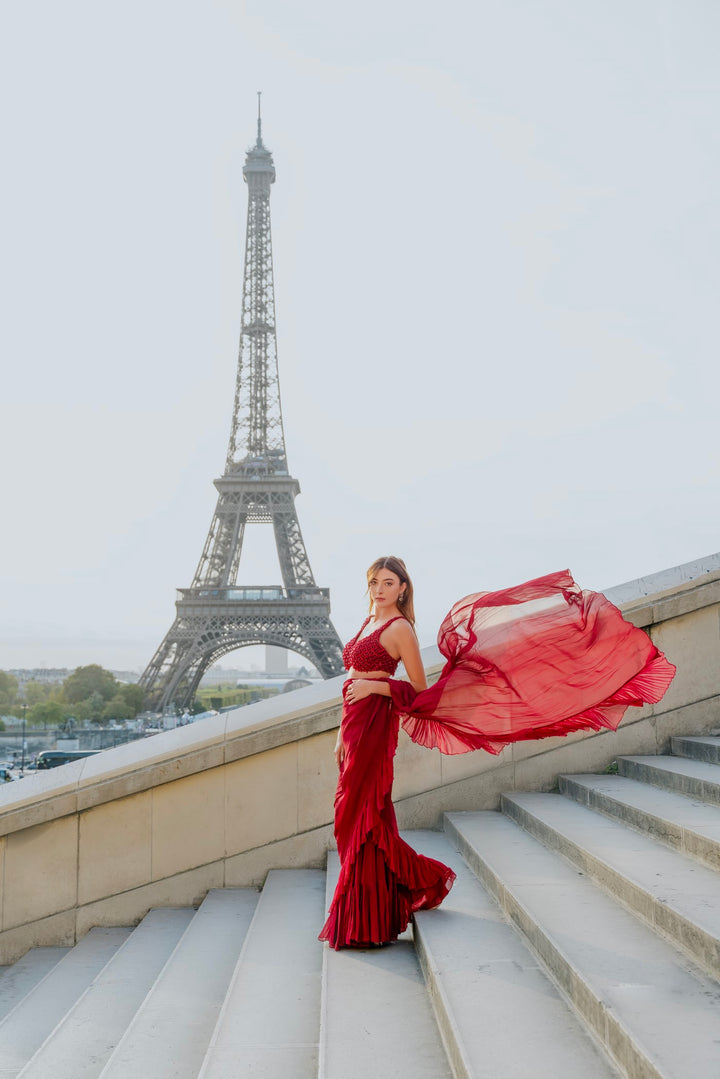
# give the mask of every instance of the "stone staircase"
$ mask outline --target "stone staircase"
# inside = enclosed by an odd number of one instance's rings
[[[620,757],[617,775],[560,776],[558,793],[515,793],[502,796],[502,812],[448,813],[444,832],[414,832],[407,836],[415,847],[454,866],[458,882],[440,910],[420,913],[404,938],[388,948],[333,952],[315,940],[338,872],[337,855],[329,855],[327,870],[273,870],[261,893],[247,889],[210,891],[199,909],[153,909],[136,928],[94,928],[73,948],[37,948],[0,974],[0,1079],[223,1079],[251,1076],[291,1079],[441,1079],[454,1076],[481,1079],[719,1079],[720,1056],[720,737],[674,737],[671,757]]]

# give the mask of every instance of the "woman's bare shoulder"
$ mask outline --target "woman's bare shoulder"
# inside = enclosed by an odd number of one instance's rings
[[[390,637],[398,641],[415,639],[415,632],[410,622],[403,617],[396,620],[389,626],[387,632]]]

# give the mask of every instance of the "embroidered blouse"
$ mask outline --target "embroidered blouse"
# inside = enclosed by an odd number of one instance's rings
[[[382,671],[393,676],[400,661],[393,658],[379,641],[380,636],[391,623],[404,616],[400,615],[383,622],[372,634],[361,637],[363,631],[370,621],[370,616],[366,619],[355,637],[345,645],[343,652],[343,661],[346,669],[353,668],[359,672]]]

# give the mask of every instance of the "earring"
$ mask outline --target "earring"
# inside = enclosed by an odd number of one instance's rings
[[[405,593],[404,593],[398,596],[398,602],[403,603],[405,599]]]

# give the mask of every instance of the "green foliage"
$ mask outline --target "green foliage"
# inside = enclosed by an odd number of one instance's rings
[[[133,718],[142,708],[144,699],[144,690],[136,684],[119,683],[111,672],[98,665],[90,665],[79,668],[64,681],[63,696],[76,719],[80,722],[102,723],[112,719],[120,721]]]
[[[30,708],[44,701],[50,699],[57,687],[55,686],[34,681],[28,681],[24,687],[24,698]]]
[[[103,695],[99,690],[94,690],[86,702],[89,714],[88,717],[92,722],[97,723],[102,722],[105,705],[105,699]]]
[[[0,671],[0,713],[12,714],[26,719],[29,725],[61,726],[70,715],[80,724],[87,722],[103,723],[110,719],[121,720],[133,718],[143,708],[144,690],[136,684],[119,683],[111,672],[96,663],[79,668],[66,678],[62,686],[32,681],[24,684],[22,699],[18,699],[18,680],[5,671]]]
[[[36,703],[29,711],[27,715],[28,722],[33,725],[54,726],[58,726],[64,722],[65,718],[65,711],[61,703],[56,700],[47,700]]]
[[[143,710],[145,691],[139,684],[127,683],[120,686],[120,694],[130,709],[130,715],[126,718],[132,718],[139,712]]]
[[[115,694],[117,690],[117,683],[113,674],[96,664],[77,668],[65,681],[63,687],[65,699],[71,704],[91,700],[97,696],[104,702],[110,700]]]
[[[18,682],[15,677],[4,671],[0,671],[0,712],[11,714],[17,695],[18,689]]]
[[[222,683],[206,687],[200,687],[196,699],[202,706],[198,711],[218,710],[223,707],[242,706],[265,698],[274,696],[278,693],[278,689],[255,686],[236,686],[232,683]]]
[[[72,715],[80,725],[90,720],[90,713],[89,702],[84,701],[73,705],[72,708]]]
[[[119,693],[106,704],[102,712],[102,718],[105,720],[123,720],[133,718],[135,712],[123,694]]]

